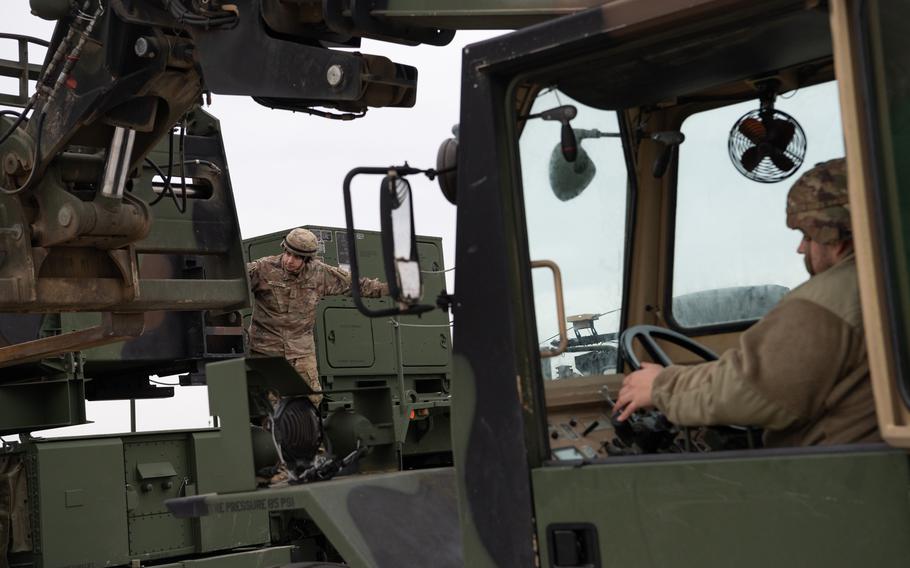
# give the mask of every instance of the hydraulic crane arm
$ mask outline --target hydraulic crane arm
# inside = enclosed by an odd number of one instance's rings
[[[364,37],[409,45],[450,43],[455,27],[480,28],[518,27],[588,7],[592,0],[509,0],[492,4],[454,0],[443,2],[339,0],[31,0],[33,14],[58,22],[40,71],[28,62],[27,45],[17,37],[5,36],[20,42],[20,61],[0,61],[0,74],[19,78],[19,93],[0,95],[0,102],[22,110],[0,113],[0,312],[53,313],[63,311],[141,312],[156,310],[232,310],[246,305],[249,298],[234,205],[224,163],[200,163],[192,154],[211,155],[210,118],[194,111],[208,93],[250,96],[263,105],[345,120],[361,117],[369,107],[411,107],[416,99],[417,69],[382,57],[353,51]],[[191,202],[180,219],[155,220],[152,208],[159,200],[147,180],[158,179],[159,195],[174,194],[178,170],[185,204],[190,185],[201,179],[210,188],[203,208]],[[27,93],[28,80],[37,80],[34,93]]]
[[[495,3],[343,0],[31,0],[32,11],[42,18],[59,20],[32,96],[8,96],[0,100],[23,108],[20,114],[6,112],[0,119],[0,239],[5,240],[0,272],[0,311],[112,310],[144,311],[136,246],[149,234],[153,219],[147,202],[131,193],[131,182],[148,162],[150,154],[208,93],[248,95],[264,105],[348,120],[361,116],[369,107],[414,105],[418,70],[381,57],[333,47],[358,47],[362,37],[400,43],[443,45],[452,40],[454,27],[475,28],[518,27],[585,8],[592,0],[514,0]],[[155,308],[196,309],[245,304],[243,294],[213,296],[200,282],[200,294],[186,297],[186,286],[174,287],[174,297],[155,297]],[[20,56],[19,70],[24,82],[37,71]],[[3,61],[4,75],[16,74],[16,62]]]

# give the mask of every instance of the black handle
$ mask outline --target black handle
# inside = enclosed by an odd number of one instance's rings
[[[567,119],[566,121],[562,122],[561,133],[561,150],[564,157],[568,162],[575,162],[578,152],[578,143],[573,129]]]

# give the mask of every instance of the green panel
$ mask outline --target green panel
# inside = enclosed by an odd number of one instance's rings
[[[206,369],[210,413],[219,418],[220,430],[212,432],[193,433],[194,466],[199,493],[249,490],[256,487],[255,481],[247,395],[246,364],[242,358],[207,364]]]
[[[38,507],[40,519],[40,542],[43,568],[71,566],[99,566],[125,564],[129,559],[123,468],[123,450],[120,438],[54,441],[36,443],[38,478]]]
[[[85,405],[84,382],[80,380],[51,380],[47,381],[0,385],[0,434],[40,430],[85,423]]]
[[[254,511],[199,518],[199,552],[207,552],[231,549],[245,546],[264,545],[270,542],[269,520],[268,513],[264,511]]]
[[[130,554],[136,557],[153,558],[194,551],[192,523],[171,517],[163,504],[164,500],[182,496],[184,487],[192,478],[188,468],[187,441],[183,435],[162,434],[145,436],[138,440],[131,439],[124,443],[124,472],[128,487],[128,513]]]
[[[402,327],[401,336],[403,357],[405,366],[428,366],[443,367],[449,364],[451,353],[451,341],[447,324],[435,323],[444,327],[432,328],[416,328]],[[427,323],[421,323],[425,325],[434,325]]]
[[[323,330],[322,337],[325,337],[327,361],[330,366],[334,368],[369,367],[375,362],[371,320],[364,318],[354,307],[349,308],[326,308],[323,313]]]
[[[268,514],[262,511],[236,513],[214,517],[206,517],[198,520],[199,552],[208,552],[238,547],[269,543],[270,538]],[[225,442],[221,432],[201,432],[192,434],[195,459],[195,466],[198,483],[195,492],[200,493],[211,493],[245,487],[252,488],[248,480],[252,472],[252,462],[249,466],[249,471],[238,470],[231,465],[232,459],[224,453]],[[235,451],[243,454],[243,448],[238,446]]]
[[[164,499],[178,497],[185,479],[190,480],[187,461],[187,444],[185,439],[181,437],[169,439],[145,439],[141,441],[129,441],[124,443],[124,472],[128,485],[136,495],[129,513],[130,518],[163,513],[167,511],[163,504]],[[165,470],[171,471],[170,475],[161,476]]]
[[[273,547],[266,549],[241,552],[233,554],[184,561],[170,564],[158,565],[157,568],[276,568],[288,565],[291,561],[292,547]]]
[[[380,474],[344,476],[324,482],[229,494],[210,494],[170,504],[176,516],[202,515],[219,516],[236,510],[288,511],[304,510],[351,568],[459,566],[463,565],[458,530],[458,512],[452,467]]]
[[[642,568],[735,566],[739,568],[778,566],[803,567],[910,566],[910,470],[906,453],[884,449],[879,451],[828,453],[776,456],[761,451],[742,459],[671,460],[592,464],[581,467],[566,466],[538,468],[532,472],[538,535],[541,546],[541,566],[550,566],[547,527],[552,523],[593,523],[597,529],[603,566],[633,566]]]
[[[197,494],[249,490],[255,488],[254,470],[248,412],[246,366],[243,359],[208,364],[206,368],[211,414],[219,417],[220,429],[216,431],[198,432],[192,434],[192,443]],[[263,511],[250,511],[198,519],[199,552],[207,552],[245,546],[267,544],[270,540],[268,513]]]
[[[159,558],[194,552],[192,523],[185,519],[175,519],[169,512],[132,518],[129,521],[130,528],[129,541],[131,556],[146,559]]]
[[[451,341],[448,314],[439,309],[419,316],[401,317],[401,335],[404,366],[449,366],[451,355]],[[434,242],[418,242],[418,252],[421,270],[425,272],[422,276],[423,280],[423,292],[421,303],[436,305],[436,299],[445,288],[444,266],[440,246],[442,242],[435,238]],[[418,327],[408,327],[410,324]]]
[[[885,217],[887,247],[882,252],[889,269],[891,299],[899,314],[895,316],[896,326],[895,334],[900,342],[895,348],[903,364],[902,390],[905,404],[910,406],[910,358],[907,347],[910,342],[910,244],[910,160],[906,159],[910,151],[910,52],[907,48],[906,32],[910,22],[910,3],[890,0],[866,2],[864,7],[868,11],[864,23],[868,23],[864,47],[870,52],[871,64],[867,71],[872,77],[872,87],[877,99],[871,107],[874,111],[873,140],[878,156],[876,190],[881,191],[882,213]]]

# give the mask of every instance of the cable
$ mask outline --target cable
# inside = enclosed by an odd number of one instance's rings
[[[222,169],[212,161],[196,159],[186,160],[185,143],[187,128],[186,118],[184,117],[181,127],[179,143],[181,174],[181,194],[179,203],[172,184],[173,156],[173,132],[170,133],[168,150],[169,158],[167,175],[162,171],[160,167],[148,158],[145,159],[146,164],[153,168],[157,174],[164,180],[164,189],[148,204],[153,207],[166,195],[171,197],[179,213],[185,213],[187,209],[188,196],[186,168],[187,164],[205,165],[211,168],[217,174],[221,175]]]
[[[441,270],[421,270],[420,272],[423,274],[440,274],[449,272],[455,270],[455,267],[450,267],[452,268]]]
[[[173,164],[173,128],[169,129],[168,148],[168,158],[167,175],[164,174],[159,167],[148,158],[145,159],[146,163],[152,166],[163,180],[165,184],[162,192],[154,200],[149,203],[150,207],[156,205],[166,194],[170,195],[174,202],[175,206],[179,212],[179,205],[177,201],[171,185],[172,170]]]
[[[273,110],[287,110],[293,112],[300,112],[311,115],[334,120],[349,121],[364,117],[368,109],[364,109],[360,112],[338,113],[317,110],[313,108],[305,106],[299,106],[289,103],[284,103],[279,99],[273,99],[261,97],[252,97],[255,102]]]
[[[153,162],[148,158],[145,158],[145,163],[155,170],[158,176],[165,180],[165,184],[161,193],[157,195],[155,199],[149,203],[149,206],[155,206],[165,195],[169,195],[173,201],[179,213],[183,213],[186,211],[180,209],[180,205],[170,183],[165,174],[158,165]]]
[[[34,99],[31,99],[21,113],[14,111],[5,110],[0,112],[0,114],[7,115],[17,115],[17,119],[13,123],[6,133],[0,138],[0,144],[4,143],[26,119],[26,114],[34,107]]]

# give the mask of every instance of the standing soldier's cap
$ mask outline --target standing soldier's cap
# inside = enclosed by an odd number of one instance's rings
[[[820,163],[802,175],[790,189],[787,199],[787,227],[802,230],[809,238],[821,244],[832,244],[852,238],[852,233],[848,199],[846,163],[844,157]]]
[[[318,241],[316,235],[307,229],[299,228],[291,230],[281,244],[282,248],[288,252],[301,257],[311,257],[316,255],[318,248]]]

